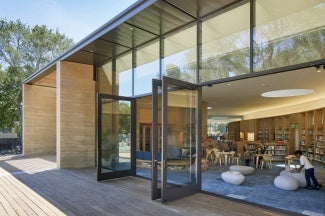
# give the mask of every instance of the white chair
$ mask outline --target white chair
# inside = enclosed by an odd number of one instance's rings
[[[272,155],[268,154],[264,154],[262,159],[261,162],[261,171],[263,168],[265,162],[266,165],[266,167],[267,165],[269,169],[272,169]]]
[[[236,152],[234,151],[230,151],[228,155],[228,159],[227,157],[228,160],[227,163],[231,164],[233,160],[233,159],[235,156]]]
[[[216,152],[214,153],[215,155],[215,159],[214,164],[217,164],[219,162],[220,167],[224,161],[224,158],[222,154],[219,153],[221,152]]]
[[[235,164],[233,163],[236,162],[236,165],[240,165],[241,155],[241,153],[238,153],[237,156],[233,156],[231,161],[231,165]]]

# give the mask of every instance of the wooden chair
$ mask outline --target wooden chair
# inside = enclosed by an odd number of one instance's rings
[[[234,163],[235,161],[236,163],[236,165],[240,165],[241,155],[241,153],[238,153],[237,156],[233,156],[231,162],[232,166]]]
[[[219,162],[220,167],[224,161],[224,158],[222,154],[219,153],[221,152],[216,152],[214,153],[215,155],[215,159],[214,164],[217,164]]]
[[[234,151],[230,151],[227,159],[228,159],[227,163],[232,164],[233,159],[235,156],[236,152]]]
[[[266,167],[267,165],[269,169],[272,169],[272,155],[268,154],[264,154],[262,159],[261,162],[261,171],[263,168],[265,162],[266,165]]]

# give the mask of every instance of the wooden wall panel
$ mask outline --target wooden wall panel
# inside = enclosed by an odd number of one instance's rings
[[[55,104],[56,100],[56,93],[55,88],[38,86],[34,85],[24,84],[23,99],[23,150],[25,156],[46,155],[54,155],[56,152],[56,108]]]
[[[96,157],[95,153],[96,148],[95,143],[95,81],[93,81],[93,66],[62,61],[58,63],[57,70],[57,137],[57,163],[60,168],[85,167],[91,167],[95,166]]]

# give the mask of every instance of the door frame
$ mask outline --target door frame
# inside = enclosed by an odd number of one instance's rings
[[[96,130],[97,138],[96,140],[97,144],[97,181],[101,181],[111,179],[129,176],[136,176],[136,99],[134,98],[114,95],[106,94],[102,94],[96,93],[96,110],[97,132]],[[130,130],[130,158],[131,165],[129,170],[125,170],[103,173],[101,172],[102,166],[102,142],[101,144],[102,136],[102,114],[101,116],[102,111],[101,100],[104,99],[109,99],[118,101],[119,100],[130,101],[131,106]]]
[[[202,86],[178,80],[168,77],[163,77],[162,80],[153,80],[153,89],[152,94],[153,102],[153,132],[152,165],[152,199],[156,199],[160,198],[163,203],[197,193],[201,191],[201,154],[199,154],[202,147],[201,141],[202,133],[202,110],[201,106],[202,96]],[[196,171],[195,175],[196,183],[185,186],[179,187],[173,187],[172,189],[168,189],[167,176],[167,138],[168,130],[167,132],[168,114],[167,110],[168,92],[168,86],[169,84],[178,86],[184,89],[198,90],[197,102],[196,100],[197,106],[195,115],[196,121],[196,140],[195,144],[196,150],[196,157],[195,161]],[[157,162],[155,159],[155,155],[157,155],[157,148],[153,144],[157,142],[158,136],[158,124],[157,117],[158,119],[157,101],[158,97],[157,87],[162,86],[162,147],[161,170],[161,188],[158,188],[157,167]]]
[[[161,198],[161,187],[158,186],[158,161],[156,157],[157,157],[158,151],[158,139],[159,139],[158,135],[159,135],[158,131],[160,127],[158,125],[158,95],[159,95],[158,88],[159,86],[162,87],[162,80],[153,79],[152,82],[152,140],[151,144],[152,144],[151,148],[152,154],[152,163],[151,184],[151,199],[153,200]]]

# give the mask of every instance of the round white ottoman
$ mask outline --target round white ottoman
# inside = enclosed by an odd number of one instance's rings
[[[292,173],[285,170],[284,170],[280,172],[280,176],[288,176],[294,179],[298,182],[298,187],[306,187],[307,185],[306,179],[305,178],[305,174],[303,172],[299,173]]]
[[[243,183],[245,179],[245,176],[238,172],[234,171],[226,171],[228,172],[224,172],[221,174],[221,178],[226,182],[232,184],[239,185]]]
[[[254,168],[249,166],[235,165],[233,165],[229,167],[230,171],[235,171],[239,172],[244,175],[249,175],[254,173]]]
[[[282,175],[284,176],[278,176],[274,179],[274,183],[275,187],[280,188],[278,189],[289,190],[294,190],[298,189],[298,185],[299,185],[297,180],[288,176]]]

